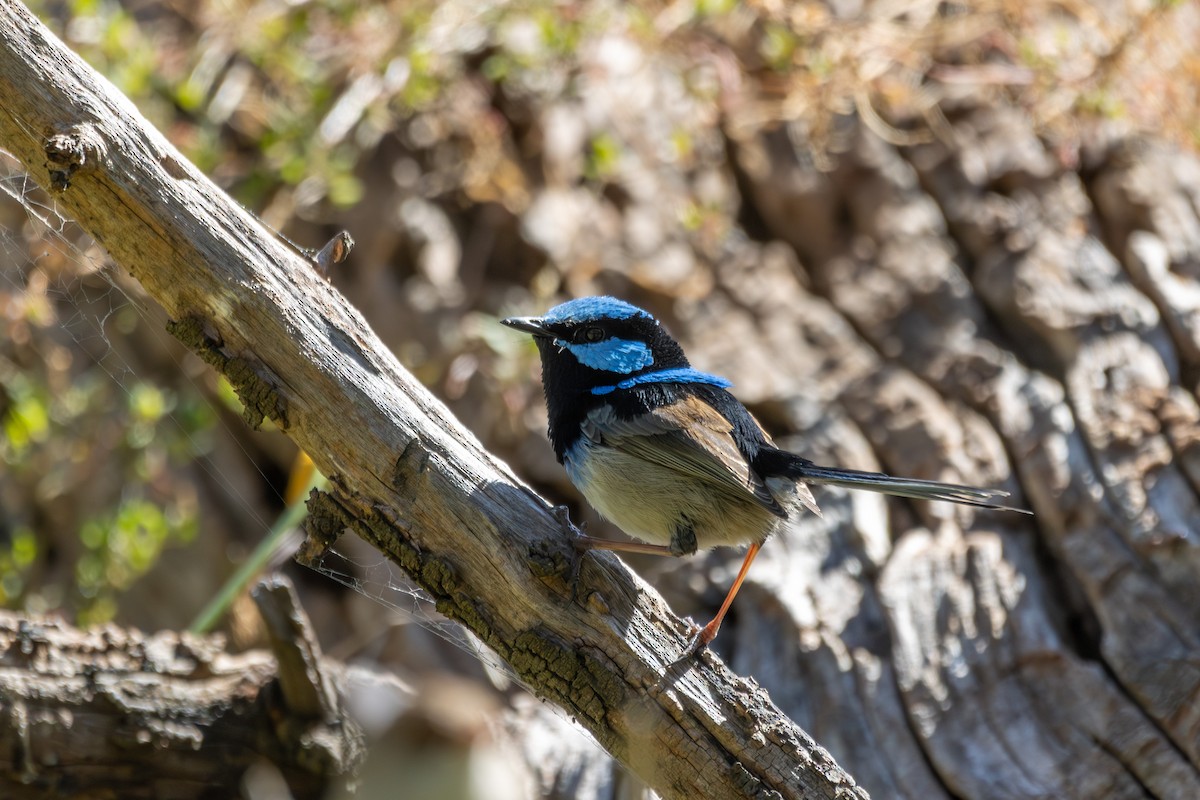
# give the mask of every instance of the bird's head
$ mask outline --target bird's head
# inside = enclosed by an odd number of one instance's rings
[[[547,395],[603,394],[622,383],[668,370],[687,370],[689,364],[681,348],[652,315],[638,307],[612,297],[585,297],[558,305],[539,317],[514,317],[503,320],[503,324],[533,335],[540,352],[543,366],[543,382]]]

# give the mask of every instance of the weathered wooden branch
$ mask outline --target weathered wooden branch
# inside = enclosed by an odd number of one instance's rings
[[[271,650],[228,654],[218,637],[162,632],[150,636],[109,625],[83,632],[57,620],[24,618],[0,611],[0,753],[0,795],[9,798],[100,796],[135,798],[237,796],[246,769],[265,758],[274,763],[295,797],[324,798],[340,776],[348,780],[364,755],[362,735],[353,721],[341,715],[341,701],[329,686],[343,667],[320,659],[305,617],[288,584],[277,581],[261,590],[260,607],[274,631]],[[319,694],[327,701],[319,710],[296,700]],[[297,668],[293,653],[310,653],[307,669]],[[282,630],[269,622],[280,617],[294,621]]]
[[[611,555],[587,556],[576,602],[565,580],[569,538],[548,507],[487,452],[383,347],[356,311],[300,256],[266,231],[192,166],[113,87],[61,44],[19,2],[0,0],[0,146],[17,157],[35,179],[54,191],[59,205],[132,273],[174,320],[173,333],[232,381],[253,424],[268,417],[307,451],[336,488],[313,504],[314,520],[329,535],[350,526],[397,560],[437,601],[439,610],[464,624],[506,660],[532,690],[566,709],[591,731],[602,745],[666,797],[865,797],[825,751],[775,707],[761,688],[735,676],[711,654],[683,667],[668,667],[686,643],[688,629],[650,589]]]

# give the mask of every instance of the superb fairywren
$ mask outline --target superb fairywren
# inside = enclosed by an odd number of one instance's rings
[[[502,323],[533,335],[541,356],[543,385],[549,416],[549,439],[573,483],[600,513],[642,544],[581,537],[580,547],[682,556],[715,546],[750,544],[743,564],[717,615],[697,634],[685,656],[708,644],[714,637],[757,552],[768,537],[801,507],[821,514],[808,485],[827,484],[922,499],[947,501],[980,507],[1019,511],[992,501],[1008,492],[821,466],[776,447],[745,406],[729,393],[730,381],[692,368],[680,347],[654,317],[642,309],[612,297],[586,297],[561,304],[540,317],[512,317]]]

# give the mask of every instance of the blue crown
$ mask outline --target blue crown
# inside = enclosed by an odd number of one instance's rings
[[[610,296],[596,296],[572,300],[561,304],[549,310],[541,319],[546,323],[580,323],[608,319],[625,319],[640,316],[653,319],[649,313],[629,303]]]

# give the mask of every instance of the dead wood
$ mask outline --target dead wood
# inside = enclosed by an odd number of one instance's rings
[[[295,622],[273,639],[272,651],[227,652],[220,637],[161,632],[151,635],[110,625],[83,631],[51,618],[26,618],[0,611],[0,753],[0,794],[7,798],[57,798],[66,797],[189,798],[238,796],[247,770],[264,760],[277,769],[294,797],[319,798],[349,780],[363,756],[362,736],[356,724],[341,713],[341,701],[329,687],[344,682],[344,667],[321,659],[289,585],[276,581],[260,588],[260,606],[268,619],[289,618]],[[326,702],[313,705],[296,699],[321,691]],[[306,669],[297,668],[294,652],[310,654]]]

